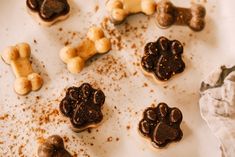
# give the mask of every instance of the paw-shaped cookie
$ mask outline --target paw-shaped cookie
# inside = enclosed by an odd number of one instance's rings
[[[78,73],[84,68],[86,60],[87,60],[96,54],[102,54],[108,52],[111,48],[111,43],[109,39],[105,37],[104,33],[102,29],[98,27],[94,27],[90,28],[87,34],[87,38],[82,41],[79,45],[75,47],[69,46],[64,47],[60,52],[60,57],[62,61],[66,64],[67,64],[67,69],[72,73]]]
[[[166,28],[174,24],[177,25],[185,25],[189,26],[192,30],[197,31],[201,31],[205,27],[205,23],[204,19],[205,19],[206,12],[205,8],[201,5],[197,4],[192,4],[192,7],[190,8],[183,8],[174,6],[170,1],[166,0],[163,0],[159,2],[157,6],[157,20],[160,26],[164,28]]]
[[[144,111],[143,118],[140,122],[139,125],[139,130],[142,135],[147,138],[150,139],[154,147],[163,147],[167,145],[169,143],[173,141],[178,141],[182,139],[183,134],[180,128],[180,125],[182,121],[182,116],[183,118],[181,111],[177,108],[172,108],[168,107],[166,103],[160,103],[156,108],[152,107],[148,108]]]
[[[85,83],[78,87],[72,87],[67,90],[65,98],[61,101],[60,106],[60,110],[63,115],[70,118],[71,126],[73,127],[71,127],[73,131],[78,132],[82,131],[88,128],[92,128],[97,126],[102,120],[103,119],[103,115],[101,110],[103,105],[105,101],[105,96],[103,92],[101,90],[92,88],[90,84],[86,83]]]
[[[171,41],[164,37],[160,37],[156,42],[151,42],[146,45],[145,48],[144,56],[142,57],[141,64],[143,69],[146,73],[147,74],[153,74],[158,80],[163,81],[169,80],[173,75],[183,72],[185,68],[185,64],[182,59],[183,50],[183,46],[179,41],[175,40]]]
[[[47,137],[49,138],[42,142],[43,143],[39,146],[38,151],[38,157],[72,157],[72,155],[64,148],[64,144],[63,140],[60,136],[56,135],[51,135],[53,136]]]
[[[12,65],[11,66],[16,77],[15,83],[14,84],[14,88],[17,94],[24,95],[30,92],[31,91],[36,91],[40,89],[43,84],[43,80],[41,76],[33,71],[32,66],[30,60],[31,51],[30,46],[26,43],[20,43],[15,46],[11,46],[6,48],[3,52],[2,54],[2,58],[6,64]]]
[[[51,25],[58,21],[62,20],[68,17],[70,11],[70,7],[68,2],[66,1],[68,0],[27,0],[26,3],[28,8],[30,12],[31,13],[37,17],[35,18],[38,18],[40,23],[47,25]]]
[[[125,20],[126,17],[131,14],[142,13],[146,14],[147,15],[151,15],[155,12],[156,6],[156,2],[155,4],[154,0],[110,0],[107,5],[107,8],[110,14],[110,18],[113,23],[116,24],[120,23]]]

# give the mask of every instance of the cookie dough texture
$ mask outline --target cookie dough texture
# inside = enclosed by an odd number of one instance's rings
[[[110,0],[107,4],[107,10],[109,11],[111,20],[114,24],[118,24],[124,21],[126,17],[132,14],[140,13],[144,13],[146,15],[151,15],[155,12],[156,8],[156,3],[153,1],[155,0]]]
[[[81,43],[74,47],[70,45],[63,47],[60,52],[60,57],[62,61],[66,64],[67,64],[67,68],[70,72],[75,74],[81,72],[85,65],[85,63],[88,59],[97,54],[102,54],[108,52],[111,48],[111,43],[109,39],[105,37],[105,35],[102,29],[98,27],[91,27],[88,32],[87,35],[87,36]]]
[[[203,118],[207,123],[214,135],[220,140],[224,157],[234,157],[235,151],[235,147],[234,143],[235,139],[235,66],[228,67],[222,66],[216,70],[203,81],[201,85],[201,97],[199,102],[201,114]]]
[[[20,43],[14,46],[10,46],[3,50],[2,57],[5,63],[11,66],[14,74],[15,74],[16,78],[14,85],[14,88],[17,94],[21,95],[25,95],[29,93],[31,91],[35,91],[39,90],[42,86],[43,84],[43,80],[41,76],[33,70],[30,60],[31,51],[30,46],[26,43]]]

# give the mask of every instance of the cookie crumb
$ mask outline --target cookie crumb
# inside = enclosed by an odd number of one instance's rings
[[[107,138],[107,142],[112,142],[113,138],[111,136]]]
[[[98,3],[95,7],[95,11],[96,13],[99,9],[99,7]]]

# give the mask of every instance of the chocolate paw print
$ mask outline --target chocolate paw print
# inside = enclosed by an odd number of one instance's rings
[[[27,0],[27,6],[30,10],[31,11],[39,14],[39,16],[42,20],[46,22],[50,22],[54,23],[57,19],[61,18],[60,19],[64,16],[68,15],[69,11],[70,11],[70,7],[67,1],[68,0]]]
[[[71,87],[67,90],[65,98],[61,101],[60,105],[60,109],[61,113],[67,117],[69,117],[72,125],[72,130],[76,132],[79,132],[84,130],[88,128],[96,127],[102,120],[103,119],[103,115],[101,109],[105,101],[105,97],[104,93],[100,90],[99,90],[92,88],[90,84],[86,83],[85,83],[78,87]]]
[[[153,146],[158,147],[163,147],[167,145],[169,143],[173,141],[178,141],[182,139],[183,134],[180,128],[180,125],[182,121],[182,116],[183,118],[181,111],[177,108],[172,108],[168,107],[166,103],[161,103],[155,108],[151,107],[146,109],[144,112],[143,117],[139,124],[139,130],[142,135],[147,138],[151,139]]]
[[[183,72],[185,68],[185,64],[182,59],[183,50],[183,46],[179,41],[175,40],[171,41],[164,37],[160,37],[156,42],[151,42],[146,45],[145,48],[144,56],[142,57],[141,64],[143,68],[148,74],[151,73],[158,79],[162,81],[166,81],[170,79],[173,75]]]
[[[47,139],[39,146],[38,151],[38,157],[72,157],[72,155],[64,148],[64,144],[63,140],[60,136],[56,135],[52,135],[54,136],[51,136]]]

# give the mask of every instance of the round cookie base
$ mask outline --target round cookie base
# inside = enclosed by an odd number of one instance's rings
[[[164,81],[160,80],[156,77],[155,77],[153,73],[149,72],[146,71],[146,69],[145,71],[141,65],[141,70],[145,76],[146,76],[155,82],[156,84],[161,85],[166,85],[169,80],[171,80],[171,79]]]
[[[147,72],[146,69],[145,71],[141,65],[141,70],[145,76],[149,77],[149,79],[150,77],[152,81],[153,80],[156,84],[161,85],[165,85],[172,80],[172,78],[176,78],[180,76],[177,75],[183,74],[185,70],[182,72],[178,74],[174,75],[172,75],[172,76],[170,79],[166,80],[161,80],[159,79],[155,76],[154,75],[152,72]]]
[[[96,128],[102,124],[103,123],[103,119],[100,123],[88,125],[88,126],[80,128],[77,128],[73,127],[71,123],[69,124],[69,128],[73,131],[77,133],[83,132],[84,131],[88,129],[91,129]]]
[[[173,141],[166,144],[165,146],[161,147],[160,147],[155,144],[154,145],[151,139],[152,138],[149,138],[145,136],[140,132],[139,127],[138,130],[137,130],[139,135],[140,135],[143,140],[143,142],[147,142],[148,144],[147,143],[148,147],[149,147],[154,151],[159,153],[159,151],[160,151],[167,148],[168,147],[172,145],[174,145],[178,143],[180,141]],[[180,142],[182,140],[181,138]]]
[[[41,18],[38,13],[33,11],[28,8],[27,10],[30,15],[40,24],[44,26],[50,27],[51,26],[54,24],[67,19],[69,17],[70,13],[70,12],[65,15],[61,16],[58,17],[51,21],[46,21]]]
[[[86,127],[76,128],[70,123],[72,122],[68,122],[71,124],[68,124],[68,127],[73,131],[77,133],[83,132],[84,131],[88,129],[96,128],[102,124],[104,120],[102,118],[101,122],[94,124],[94,123],[87,126]],[[59,112],[65,117],[61,111]]]

